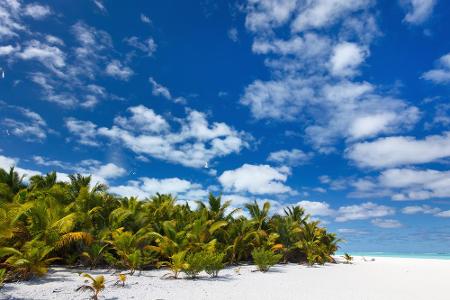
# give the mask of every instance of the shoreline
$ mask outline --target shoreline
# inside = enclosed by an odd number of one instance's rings
[[[340,252],[336,254],[335,253],[334,257],[342,257],[346,253],[347,253],[354,257],[387,258],[411,259],[415,259],[436,260],[442,260],[446,261],[450,260],[450,254],[425,253],[420,254],[418,253],[393,253],[385,252],[387,253],[379,252]]]

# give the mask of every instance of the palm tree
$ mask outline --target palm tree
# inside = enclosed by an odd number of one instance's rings
[[[28,242],[22,247],[20,251],[10,247],[6,247],[0,248],[0,258],[7,258],[1,265],[3,267],[12,271],[16,279],[25,280],[35,276],[42,276],[47,273],[49,264],[59,259],[56,257],[49,257],[50,253],[55,249],[52,247],[47,245],[41,241],[35,240]]]
[[[9,189],[9,193],[15,194],[26,186],[23,183],[24,175],[21,176],[16,172],[14,167],[10,167],[9,173],[4,170],[0,168],[0,184],[2,184],[3,188],[1,189]]]

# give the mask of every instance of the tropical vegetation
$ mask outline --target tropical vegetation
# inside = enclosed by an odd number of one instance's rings
[[[329,233],[318,221],[312,221],[300,206],[287,207],[282,213],[270,214],[270,203],[266,202],[261,205],[255,202],[246,204],[242,210],[231,207],[231,203],[211,194],[194,205],[179,201],[171,195],[159,194],[147,199],[138,199],[134,197],[122,197],[109,193],[105,185],[92,183],[91,176],[69,175],[70,182],[59,182],[55,172],[33,176],[26,181],[12,168],[8,170],[0,169],[0,269],[4,269],[4,280],[25,280],[46,274],[50,264],[69,266],[82,266],[90,268],[109,267],[128,271],[131,276],[134,272],[156,267],[168,267],[172,278],[178,278],[180,272],[186,272],[195,278],[202,269],[214,277],[226,265],[250,262],[255,258],[255,250],[273,253],[282,262],[292,262],[314,264],[333,262],[332,256],[337,249],[339,241],[333,233]]]

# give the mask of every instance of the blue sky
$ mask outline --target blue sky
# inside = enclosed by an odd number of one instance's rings
[[[398,1],[344,0],[150,1],[29,1],[0,0],[0,65],[5,77],[0,79],[0,168],[15,165],[19,172],[28,176],[55,170],[62,181],[71,173],[92,174],[94,181],[108,184],[112,192],[120,195],[146,197],[158,192],[174,193],[180,201],[205,199],[209,191],[220,193],[236,207],[250,201],[270,201],[275,213],[290,204],[299,204],[347,241],[342,249],[353,251],[391,251],[444,252],[450,245],[450,172],[448,168],[450,153],[450,64],[449,3],[441,0],[402,0]]]

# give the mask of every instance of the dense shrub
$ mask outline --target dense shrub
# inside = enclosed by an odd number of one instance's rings
[[[203,258],[204,256],[204,269],[206,273],[213,277],[217,277],[220,270],[224,269],[224,264],[223,262],[225,255],[224,253],[206,252],[205,252]]]
[[[194,253],[187,255],[186,260],[187,265],[184,271],[187,276],[192,279],[197,277],[199,273],[205,269],[205,263],[204,252],[196,252],[198,253]]]
[[[252,255],[254,263],[256,264],[259,271],[263,272],[267,272],[270,268],[272,266],[279,262],[282,256],[281,254],[276,254],[270,250],[267,250],[261,247],[262,248],[257,248],[252,251]]]

